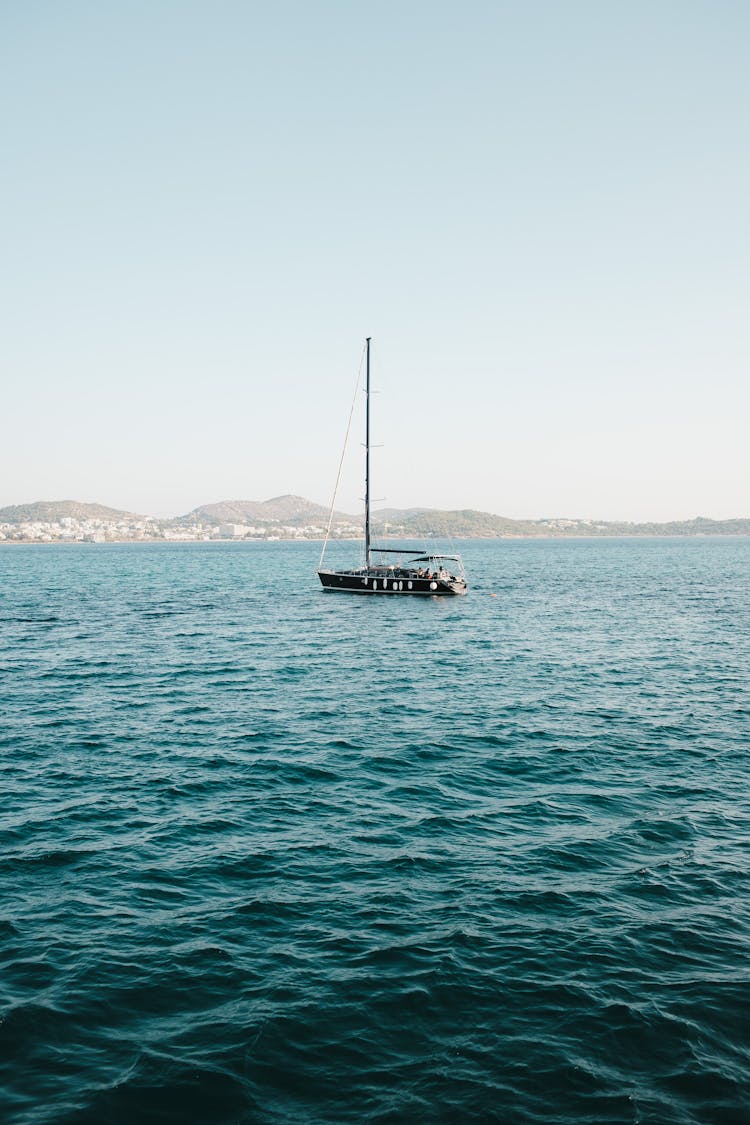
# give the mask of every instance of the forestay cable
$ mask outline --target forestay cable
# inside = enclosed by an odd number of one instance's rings
[[[319,562],[318,569],[322,567],[324,557],[330,534],[337,493],[347,448],[350,430],[360,384],[366,351],[366,343],[362,351],[352,403],[350,410],[345,436],[329,513],[328,523]]]

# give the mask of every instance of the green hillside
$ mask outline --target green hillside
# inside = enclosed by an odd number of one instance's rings
[[[451,511],[419,508],[403,510],[392,509],[375,513],[372,524],[381,534],[398,535],[465,537],[537,536],[546,533],[531,522],[515,520],[485,512],[469,509]]]
[[[57,522],[65,517],[77,520],[95,520],[117,522],[125,520],[143,520],[145,517],[129,512],[108,507],[100,504],[66,500],[60,501],[39,501],[21,505],[13,505],[0,509],[0,522],[11,524],[29,522]]]

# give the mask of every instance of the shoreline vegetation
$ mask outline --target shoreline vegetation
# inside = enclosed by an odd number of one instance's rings
[[[321,541],[325,536],[330,511],[299,496],[285,495],[265,501],[228,501],[202,506],[181,517],[158,518],[79,501],[43,501],[0,508],[0,544],[47,543],[96,543],[236,541]],[[373,531],[377,538],[392,541],[407,539],[511,539],[740,536],[750,535],[750,518],[715,520],[704,517],[661,523],[558,518],[535,520],[517,520],[471,509],[448,511],[422,508],[381,510],[373,515]],[[334,511],[331,526],[330,539],[344,541],[359,540],[363,536],[360,518]]]

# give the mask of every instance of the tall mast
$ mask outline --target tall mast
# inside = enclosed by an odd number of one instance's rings
[[[365,460],[365,564],[368,569],[371,563],[370,530],[370,344],[371,340],[369,336],[366,341],[366,438],[365,447],[366,451]]]

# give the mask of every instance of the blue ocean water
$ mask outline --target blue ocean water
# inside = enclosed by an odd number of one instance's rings
[[[0,1004],[0,1083],[3,1120],[15,1123],[270,1122],[741,1123],[750,1121],[750,795],[750,539],[498,542],[463,544],[472,589],[464,599],[393,599],[323,593],[315,578],[316,543],[8,547],[0,549]]]

